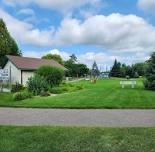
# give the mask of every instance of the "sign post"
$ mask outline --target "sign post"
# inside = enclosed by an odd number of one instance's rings
[[[7,69],[0,69],[0,84],[1,82],[0,89],[1,93],[3,90],[3,89],[4,85],[3,87],[4,82],[8,82],[9,80],[9,70]]]

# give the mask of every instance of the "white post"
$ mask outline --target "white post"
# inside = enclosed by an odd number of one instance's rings
[[[122,88],[124,88],[124,84],[122,84]]]
[[[134,84],[132,84],[132,88],[134,88]]]

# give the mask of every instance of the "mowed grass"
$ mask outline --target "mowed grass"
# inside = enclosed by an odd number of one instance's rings
[[[155,152],[155,128],[101,128],[67,127],[16,127],[0,126],[0,152]]]
[[[93,84],[88,81],[84,81],[76,82],[80,85],[83,85],[84,89],[76,92],[73,92],[65,94],[61,94],[56,96],[44,97],[34,97],[34,98],[22,101],[13,101],[12,98],[12,94],[1,93],[0,96],[0,106],[5,106],[24,107],[28,107],[49,108],[142,108],[142,109],[146,108],[151,109],[151,108],[155,108],[155,92],[153,91],[149,91],[144,89],[143,84],[143,80],[141,79],[137,79],[137,83],[136,88],[132,89],[130,85],[124,89],[122,89],[119,83],[121,79],[116,79],[112,78],[114,79],[104,80],[98,80],[96,84]]]

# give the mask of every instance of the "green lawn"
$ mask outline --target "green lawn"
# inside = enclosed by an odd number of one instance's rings
[[[108,80],[98,80],[96,84],[92,84],[88,81],[81,81],[76,83],[84,85],[84,89],[79,91],[66,94],[56,95],[58,96],[52,97],[53,96],[47,97],[34,97],[34,98],[22,101],[14,101],[12,100],[12,96],[11,94],[7,94],[1,93],[0,96],[0,106],[4,106],[25,107],[30,107],[57,108],[155,108],[155,92],[146,90],[143,88],[143,84],[141,79],[137,80],[137,85],[135,89],[132,89],[129,87],[122,89],[119,83],[120,79],[112,79]]]
[[[0,126],[0,152],[155,152],[155,128],[95,128],[73,127],[14,127]]]

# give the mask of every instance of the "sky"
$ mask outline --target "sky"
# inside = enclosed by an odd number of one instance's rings
[[[111,67],[115,59],[123,63],[130,64],[147,60],[152,52],[155,51],[155,0],[75,0],[21,0],[0,0],[0,16],[5,22],[10,33],[16,41],[24,56],[33,57],[40,57],[48,53],[59,54],[65,60],[69,59],[69,56],[74,53],[78,58],[77,62],[87,64],[90,68],[95,60],[100,68],[103,70],[107,67]]]

